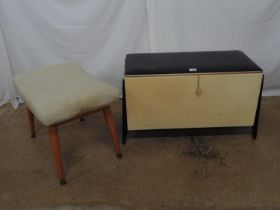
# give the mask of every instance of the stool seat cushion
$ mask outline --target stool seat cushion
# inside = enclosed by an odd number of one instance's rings
[[[110,104],[119,97],[119,93],[116,88],[105,82],[97,80],[91,75],[82,69],[79,65],[73,64],[57,64],[45,68],[34,70],[18,75],[14,79],[14,83],[19,93],[27,106],[39,121],[47,126],[56,124],[80,115],[84,113],[98,109]]]

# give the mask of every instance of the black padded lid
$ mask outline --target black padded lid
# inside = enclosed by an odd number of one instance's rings
[[[186,52],[164,53],[147,53],[127,54],[125,61],[125,75],[132,75],[155,74],[170,74],[193,73],[200,73],[219,72],[223,72],[262,71],[262,69],[255,64],[251,59],[242,52],[237,50],[235,51],[216,51],[194,52]]]

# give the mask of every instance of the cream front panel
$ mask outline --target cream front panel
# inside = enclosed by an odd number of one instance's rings
[[[240,126],[253,126],[260,90],[262,77],[262,73],[242,73],[240,74],[213,74],[195,75],[191,74],[181,75],[168,75],[125,77],[125,85],[127,116],[128,130],[164,129],[183,128],[219,127]]]

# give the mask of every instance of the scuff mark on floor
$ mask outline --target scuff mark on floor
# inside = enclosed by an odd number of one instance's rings
[[[220,165],[222,166],[226,166],[225,158],[223,156],[220,151],[216,148],[214,144],[210,144],[207,139],[208,138],[198,136],[199,137],[191,137],[191,143],[192,143],[190,147],[184,150],[183,149],[183,154],[188,155],[196,159],[197,160],[204,161],[202,160],[211,161],[219,161]]]

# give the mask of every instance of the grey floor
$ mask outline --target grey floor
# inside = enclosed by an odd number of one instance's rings
[[[33,208],[15,209],[18,210],[121,210],[120,208],[116,208],[102,205],[103,206],[98,206],[100,205],[93,207],[85,207],[69,206],[56,207],[48,208],[43,208],[41,207]],[[0,210],[4,210],[5,209],[0,209]]]
[[[13,110],[8,104],[0,109],[0,209],[56,208],[61,209],[95,209],[99,210],[134,209],[280,209],[280,134],[279,130],[280,120],[280,97],[265,97],[262,104],[259,134],[257,141],[253,141],[249,132],[234,132],[228,135],[215,135],[188,137],[129,138],[126,146],[122,146],[124,158],[120,160],[116,159],[110,137],[101,113],[91,115],[82,123],[77,121],[60,126],[60,132],[64,163],[68,184],[64,187],[59,186],[56,178],[54,162],[48,136],[47,128],[38,123],[36,128],[37,136],[34,140],[30,138],[26,113],[23,105],[17,110]],[[113,111],[117,124],[119,134],[121,134],[121,106],[119,102],[113,105]]]

